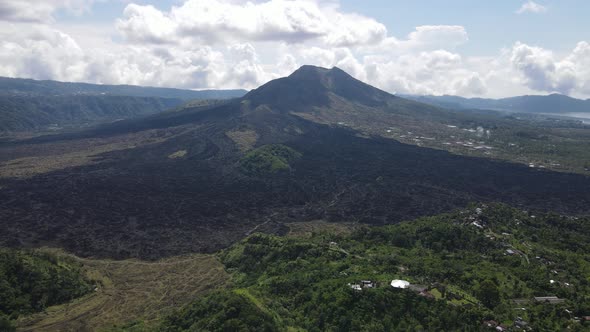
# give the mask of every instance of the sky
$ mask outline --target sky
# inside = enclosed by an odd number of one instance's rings
[[[256,0],[0,0],[0,76],[109,84],[128,84],[196,89],[255,88],[273,79],[288,75],[302,65],[337,66],[357,78],[392,93],[498,98],[518,95],[560,93],[579,98],[590,98],[590,15],[590,1],[584,0],[411,0]]]

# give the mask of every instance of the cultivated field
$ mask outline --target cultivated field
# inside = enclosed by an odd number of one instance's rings
[[[155,262],[147,262],[136,260],[124,260],[118,261],[75,258],[83,263],[88,277],[97,281],[97,288],[95,292],[70,303],[48,308],[45,312],[26,317],[18,322],[19,331],[85,331],[108,330],[140,320],[147,329],[162,316],[177,308],[214,289],[225,286],[229,280],[229,275],[224,271],[223,266],[214,255],[190,255],[171,258]]]

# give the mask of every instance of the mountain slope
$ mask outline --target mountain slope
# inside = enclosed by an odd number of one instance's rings
[[[247,92],[243,90],[211,90],[199,91],[165,88],[145,87],[126,85],[102,85],[82,83],[72,83],[52,81],[42,81],[0,77],[0,132],[43,130],[48,129],[58,129],[64,127],[86,126],[128,118],[133,118],[158,113],[171,108],[178,107],[188,100],[194,100],[229,99],[243,96]]]
[[[89,95],[69,96],[0,96],[0,132],[19,131],[27,131],[43,129],[57,129],[64,127],[81,126],[153,114],[181,105],[185,101],[178,99],[151,97],[112,96]]]
[[[270,82],[241,98],[220,104],[162,113],[141,119],[122,121],[79,133],[44,137],[0,145],[0,203],[0,243],[13,246],[58,245],[83,256],[132,257],[153,258],[197,251],[209,252],[228,245],[255,231],[282,234],[285,222],[319,220],[387,224],[462,207],[470,201],[500,201],[535,209],[551,209],[565,213],[590,213],[590,179],[583,176],[532,169],[521,165],[458,155],[408,144],[371,134],[371,124],[397,123],[406,126],[442,126],[449,121],[460,121],[460,114],[396,97],[362,83],[338,69],[304,67],[288,77]],[[22,167],[30,171],[25,179],[19,177]],[[254,163],[253,168],[243,168],[244,163]]]

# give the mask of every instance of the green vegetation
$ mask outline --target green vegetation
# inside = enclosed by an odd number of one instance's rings
[[[166,318],[163,324],[166,328],[162,331],[181,331],[185,330],[202,331],[222,330],[225,331],[278,331],[272,317],[268,313],[261,309],[245,295],[241,294],[236,291],[221,291],[210,295],[206,297],[206,301],[198,301],[193,303],[182,310]]]
[[[0,330],[9,324],[9,319],[16,319],[19,315],[28,314],[41,311],[50,306],[66,302],[90,292],[93,288],[90,282],[81,275],[81,265],[69,260],[63,259],[50,254],[33,251],[21,251],[5,249],[0,249]]]
[[[115,331],[297,331],[487,331],[482,322],[492,320],[507,326],[524,321],[533,331],[551,331],[564,329],[583,331],[588,323],[573,319],[590,314],[590,230],[585,226],[590,219],[566,217],[553,214],[535,214],[498,204],[472,206],[463,210],[389,226],[373,227],[350,225],[338,231],[326,222],[295,224],[287,237],[255,234],[214,256],[192,256],[153,262],[74,259],[69,256],[44,253],[2,250],[2,275],[9,281],[12,274],[4,271],[32,271],[20,274],[22,280],[37,280],[10,284],[2,290],[2,300],[9,298],[3,294],[20,292],[20,308],[7,310],[3,301],[0,329],[9,330],[15,328],[7,317],[34,312],[52,304],[65,302],[88,291],[88,283],[76,278],[83,264],[86,277],[100,283],[98,292],[66,305],[48,308],[46,314],[19,318],[19,329],[34,330],[76,329],[82,321],[91,329]],[[45,295],[43,305],[30,294],[52,294],[53,288],[71,295],[58,301]],[[407,280],[419,289],[393,289],[389,284],[393,278]],[[555,296],[565,301],[558,304],[535,302],[534,296]],[[374,282],[375,287],[356,290],[349,285],[358,284],[363,280]],[[48,283],[39,271],[47,271]],[[231,274],[231,283],[228,278],[224,269]],[[27,290],[23,285],[35,285]]]
[[[234,289],[206,296],[164,320],[161,329],[173,331],[192,330],[225,331],[244,330],[371,331],[407,330],[412,331],[463,331],[484,330],[483,321],[491,319],[510,327],[520,317],[535,331],[569,329],[581,332],[585,324],[573,319],[590,314],[590,247],[590,232],[585,225],[589,221],[550,214],[537,216],[502,205],[484,206],[384,227],[361,228],[348,235],[317,232],[308,237],[280,237],[256,234],[220,253],[221,260],[233,275]],[[389,281],[400,278],[427,289],[426,293],[408,289],[403,290],[390,288]],[[533,296],[556,296],[566,301],[560,304],[534,303]],[[378,286],[357,291],[348,286],[363,280],[375,281]],[[237,319],[235,329],[223,323],[230,318]]]
[[[21,331],[76,331],[80,330],[99,331],[145,331],[158,324],[161,317],[167,315],[215,289],[223,287],[229,278],[222,265],[213,255],[193,255],[170,258],[154,262],[149,262],[134,260],[104,260],[79,258],[58,252],[57,256],[66,256],[84,266],[84,272],[88,279],[96,280],[97,290],[88,295],[61,305],[50,307],[42,313],[21,317],[16,324]]]
[[[240,160],[240,166],[243,172],[249,175],[262,175],[291,169],[291,163],[302,156],[300,153],[284,145],[278,144],[273,144],[260,147],[249,152]]]

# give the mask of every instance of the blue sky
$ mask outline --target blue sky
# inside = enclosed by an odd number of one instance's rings
[[[512,0],[478,1],[456,0],[373,1],[335,0],[165,0],[0,0],[0,75],[8,76],[104,83],[119,83],[178,87],[195,89],[216,88],[253,88],[271,79],[285,75],[303,64],[340,67],[360,79],[394,93],[435,94],[454,94],[468,96],[501,97],[519,94],[544,94],[557,92],[583,98],[590,96],[590,0]]]
[[[514,42],[519,41],[559,51],[569,51],[579,40],[590,40],[590,1],[580,0],[537,1],[548,8],[547,12],[535,15],[525,15],[515,13],[525,1],[511,0],[480,1],[456,0],[414,0],[410,1],[390,0],[343,0],[338,2],[343,11],[359,13],[373,18],[382,23],[395,35],[402,36],[409,34],[418,25],[460,25],[465,27],[470,36],[470,42],[460,48],[468,55],[485,55],[504,47],[510,47]],[[129,2],[123,1],[106,1],[93,4],[92,11],[81,15],[75,15],[63,9],[58,12],[58,20],[76,22],[112,22],[119,17]],[[164,11],[183,4],[183,0],[148,0],[134,2],[139,4],[150,5]]]
[[[561,51],[569,51],[579,40],[590,40],[590,0],[570,0],[538,1],[538,3],[547,7],[547,12],[540,14],[517,14],[516,12],[525,1],[511,0],[474,1],[470,0],[414,0],[410,1],[390,0],[357,1],[353,0],[342,0],[341,5],[344,10],[358,12],[372,17],[385,24],[389,30],[399,35],[405,35],[420,25],[463,25],[469,33],[470,42],[462,47],[468,54],[485,55],[504,47],[510,47],[514,42],[519,41]]]

